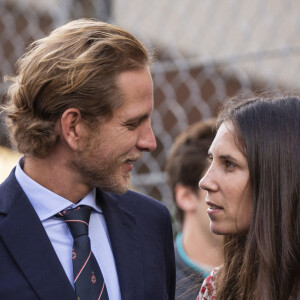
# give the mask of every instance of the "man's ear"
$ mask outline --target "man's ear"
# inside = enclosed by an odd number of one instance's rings
[[[193,190],[189,187],[186,186],[181,183],[177,183],[177,184],[175,188],[175,200],[177,204],[177,206],[185,212],[191,212],[196,210],[197,204],[197,200],[198,202],[197,196]]]
[[[78,109],[74,108],[70,108],[66,110],[65,110],[60,120],[61,130],[61,134],[65,141],[73,151],[79,150],[78,149],[79,145],[78,145],[80,140],[82,140],[82,137],[86,135],[86,129],[82,121],[82,117],[80,112]]]

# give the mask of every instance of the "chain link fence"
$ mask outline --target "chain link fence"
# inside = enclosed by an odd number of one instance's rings
[[[175,137],[187,126],[197,121],[215,116],[222,101],[227,98],[242,93],[259,93],[270,90],[279,93],[299,94],[300,84],[298,77],[300,65],[300,2],[288,0],[247,0],[243,1],[229,0],[224,1],[212,0],[197,1],[193,0],[125,0],[66,0],[62,1],[26,0],[1,0],[0,5],[0,75],[13,74],[15,62],[23,53],[29,42],[42,37],[54,28],[69,20],[84,17],[96,18],[120,25],[139,37],[148,47],[156,51],[156,59],[152,68],[155,90],[155,108],[153,114],[153,128],[157,138],[158,148],[152,153],[146,153],[140,161],[136,163],[132,183],[135,188],[164,202],[172,209],[171,194],[167,186],[164,168],[167,154]],[[0,143],[7,143],[5,127],[1,125]],[[4,93],[5,85],[1,80],[0,93]]]

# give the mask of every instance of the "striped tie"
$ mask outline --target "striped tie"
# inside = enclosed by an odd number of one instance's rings
[[[102,273],[96,260],[91,250],[90,241],[88,234],[88,230],[91,208],[87,206],[79,206],[76,208],[62,211],[56,215],[62,217],[68,225],[71,233],[74,239],[72,255],[73,266],[74,282],[77,298],[81,300],[109,300]]]

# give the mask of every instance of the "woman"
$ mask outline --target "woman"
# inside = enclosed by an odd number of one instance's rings
[[[209,207],[207,211],[210,219],[211,230],[216,234],[224,235],[224,263],[220,269],[215,269],[202,285],[198,299],[216,299],[220,300],[241,299],[275,300],[300,299],[299,281],[300,277],[300,99],[294,97],[273,99],[229,100],[218,119],[218,132],[209,150],[210,167],[206,174],[199,183],[200,188],[208,192],[206,200]]]

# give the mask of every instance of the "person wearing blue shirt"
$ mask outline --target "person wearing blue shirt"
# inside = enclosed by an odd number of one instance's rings
[[[157,148],[151,125],[151,115],[153,108],[153,84],[150,72],[151,57],[141,42],[122,28],[95,20],[82,19],[70,22],[56,29],[48,36],[33,43],[17,63],[17,75],[5,78],[10,83],[7,93],[7,101],[4,108],[11,139],[17,150],[24,155],[8,177],[0,186],[0,299],[41,299],[45,300],[92,299],[89,295],[95,284],[99,285],[99,296],[94,299],[126,300],[139,299],[174,299],[175,281],[175,270],[171,220],[167,208],[159,202],[149,197],[129,190],[131,173],[134,163],[144,154]],[[88,244],[77,244],[79,240],[69,226],[70,222],[87,225]],[[90,211],[89,220],[60,217],[77,211]],[[86,253],[90,252],[76,276],[74,272],[78,253]]]

